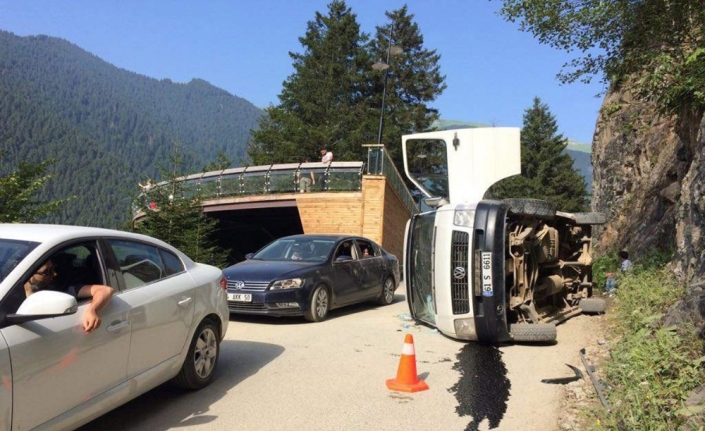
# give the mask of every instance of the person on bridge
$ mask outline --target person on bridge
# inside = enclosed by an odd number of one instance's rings
[[[311,186],[316,184],[314,173],[311,171],[304,171],[300,170],[297,173],[299,185],[299,192],[302,193],[306,192],[310,192]],[[306,158],[302,163],[306,163],[310,162],[310,159]]]
[[[322,147],[320,151],[322,159],[321,160],[322,163],[330,164],[333,160],[333,153],[329,151],[328,151],[326,147]]]
[[[151,179],[149,177],[146,181],[146,182],[144,185],[139,182],[138,181],[138,185],[143,193],[147,193],[148,192],[153,188],[153,184]]]
[[[321,162],[325,164],[330,164],[333,160],[333,152],[328,151],[326,147],[322,147],[320,151],[321,155]],[[325,173],[323,173],[319,176],[318,181],[322,190],[325,190]]]

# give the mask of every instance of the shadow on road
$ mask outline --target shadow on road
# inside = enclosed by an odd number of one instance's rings
[[[301,316],[273,316],[250,314],[230,314],[230,321],[238,321],[259,324],[282,325],[291,325],[310,324]],[[378,304],[373,301],[368,301],[337,308],[330,311],[326,320],[331,320],[366,311],[386,307]],[[396,294],[393,300],[392,304],[403,301],[407,298],[402,294]]]
[[[157,431],[208,423],[216,419],[216,416],[207,414],[211,405],[225,396],[229,390],[256,373],[283,353],[285,349],[281,346],[265,343],[230,340],[222,341],[220,356],[214,380],[209,386],[199,391],[186,391],[175,387],[169,383],[162,385],[80,428],[79,431],[99,430],[104,431],[142,430]]]

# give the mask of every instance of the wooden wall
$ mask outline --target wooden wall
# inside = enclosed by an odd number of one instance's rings
[[[361,235],[362,231],[362,192],[342,192],[340,193],[302,193],[297,195],[296,202],[305,234],[316,233],[343,233]]]
[[[403,260],[404,238],[405,230],[407,222],[410,218],[411,214],[395,190],[389,182],[385,181],[384,208],[384,216],[382,236],[383,240],[381,243],[385,249],[396,255],[401,263]]]
[[[363,199],[362,230],[361,235],[371,239],[383,246],[383,226],[384,222],[382,217],[384,209],[384,203],[385,181],[384,177],[378,176],[363,176],[362,189]]]
[[[361,192],[325,193],[327,194],[307,193],[296,195],[296,201],[302,224],[305,233],[344,233],[364,236],[377,242],[401,260],[403,256],[404,229],[411,214],[395,191],[382,176],[363,176]]]

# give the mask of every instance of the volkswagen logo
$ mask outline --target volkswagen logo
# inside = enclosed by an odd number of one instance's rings
[[[240,290],[240,289],[244,289],[245,285],[244,281],[235,281],[234,284],[234,288]]]
[[[465,278],[466,274],[465,268],[460,266],[453,268],[453,276],[456,280],[460,280],[464,278]]]

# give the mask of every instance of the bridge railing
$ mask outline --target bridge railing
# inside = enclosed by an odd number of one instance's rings
[[[193,174],[178,179],[177,197],[189,198],[199,194],[202,200],[272,194],[313,192],[348,191],[360,191],[362,187],[362,176],[365,171],[365,164],[361,162],[334,162],[327,164],[312,161],[312,163],[280,164],[231,168],[223,170]],[[418,213],[419,209],[389,155],[382,146],[373,145],[368,147],[368,159],[366,175],[384,175],[412,214]],[[155,190],[165,190],[169,183],[161,182],[155,185]]]
[[[367,174],[372,175],[383,175],[401,198],[404,204],[412,215],[420,212],[419,208],[412,196],[401,175],[394,164],[389,154],[381,144],[373,144],[371,145],[365,145],[368,149],[368,153]]]
[[[178,179],[182,197],[193,197],[198,193],[203,200],[231,197],[273,194],[308,192],[345,191],[359,191],[362,187],[363,162],[333,162],[329,164],[314,162],[312,163],[286,164],[240,167],[195,174],[184,177]],[[168,186],[168,182],[161,182],[156,185],[156,189]]]

